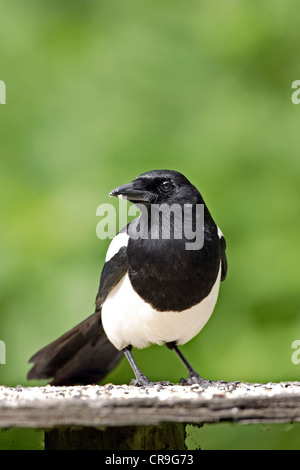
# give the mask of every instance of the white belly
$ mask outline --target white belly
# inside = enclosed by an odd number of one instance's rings
[[[181,312],[160,312],[156,310],[149,304],[144,302],[133,289],[127,273],[110,293],[102,306],[102,321],[104,329],[110,341],[116,348],[120,350],[129,345],[141,349],[146,347],[150,344],[161,344],[168,342],[177,341],[177,344],[184,344],[197,335],[204,326],[210,317],[214,309],[218,295],[220,282],[221,266],[217,278],[217,279],[209,294],[201,303]]]

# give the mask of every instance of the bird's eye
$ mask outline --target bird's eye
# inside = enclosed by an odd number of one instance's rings
[[[167,191],[171,189],[172,185],[171,181],[170,180],[166,180],[162,182],[161,185],[162,189],[165,191]]]

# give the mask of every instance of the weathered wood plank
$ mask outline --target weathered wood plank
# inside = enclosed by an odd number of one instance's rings
[[[172,385],[157,385],[151,388],[121,385],[58,387],[49,386],[41,387],[18,387],[14,388],[0,387],[0,427],[28,427],[45,429],[61,426],[102,427],[113,426],[143,426],[158,425],[162,423],[199,423],[229,421],[248,423],[271,422],[275,423],[300,421],[300,382],[285,382],[281,383],[256,384],[240,383],[227,383],[213,384],[205,390],[197,385],[188,386]]]

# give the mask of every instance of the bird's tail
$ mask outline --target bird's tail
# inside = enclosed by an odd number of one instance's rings
[[[97,383],[107,375],[117,364],[123,355],[122,351],[118,351],[109,341],[104,331],[101,321],[101,312],[99,310],[71,330],[40,350],[30,358],[29,362],[33,362],[34,365],[27,375],[27,379],[52,379],[51,385],[64,385],[87,384]]]

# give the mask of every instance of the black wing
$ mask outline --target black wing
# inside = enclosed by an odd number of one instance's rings
[[[226,242],[224,237],[223,234],[220,238],[220,244],[221,262],[221,281],[224,281],[226,277],[228,268],[228,266],[226,254]]]
[[[100,285],[96,300],[96,309],[95,313],[68,332],[63,335],[53,342],[43,348],[30,358],[30,362],[34,362],[34,366],[29,372],[27,378],[31,379],[52,378],[52,385],[63,385],[86,384],[96,383],[103,379],[116,365],[123,355],[122,351],[118,351],[109,341],[104,331],[101,320],[101,307],[111,289],[117,284],[127,271],[127,251],[126,247],[122,247],[104,266],[101,274]]]

